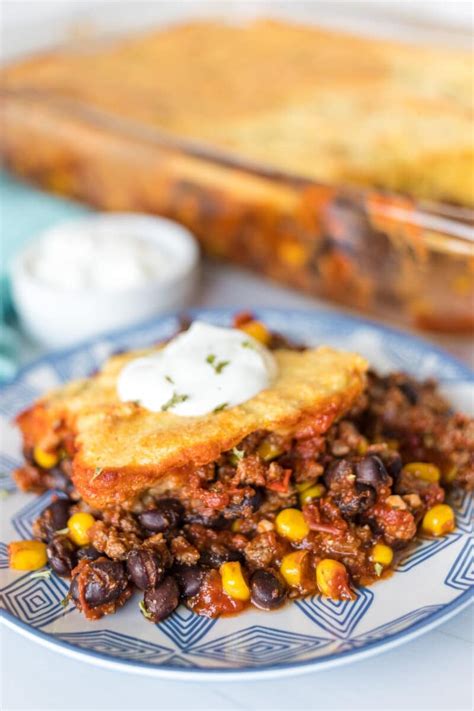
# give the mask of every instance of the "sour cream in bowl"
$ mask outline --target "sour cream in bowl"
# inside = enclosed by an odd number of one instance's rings
[[[48,347],[65,346],[107,330],[123,327],[164,312],[190,305],[198,274],[199,252],[196,241],[190,232],[180,225],[167,219],[132,213],[112,213],[92,216],[61,224],[42,234],[18,255],[11,268],[13,299],[24,330],[36,341]]]

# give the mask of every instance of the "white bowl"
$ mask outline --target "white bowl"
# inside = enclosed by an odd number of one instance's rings
[[[169,269],[152,280],[139,286],[113,290],[107,290],[94,287],[86,289],[63,289],[40,280],[31,270],[31,263],[39,244],[36,240],[20,253],[13,262],[11,272],[13,299],[23,329],[32,338],[46,347],[58,347],[72,344],[105,331],[124,327],[159,314],[184,307],[190,304],[197,281],[199,266],[199,250],[193,235],[179,224],[163,218],[133,213],[111,213],[89,216],[57,225],[53,229],[55,233],[63,230],[68,233],[83,230],[89,234],[104,225],[113,230],[119,240],[121,234],[151,241],[158,246],[169,262]],[[39,236],[44,238],[51,230]]]

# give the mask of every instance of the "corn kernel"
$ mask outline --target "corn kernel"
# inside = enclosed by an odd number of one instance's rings
[[[450,484],[454,482],[456,478],[458,472],[458,468],[456,466],[452,466],[444,473],[443,478],[444,482]]]
[[[286,241],[281,243],[277,249],[279,259],[287,265],[300,267],[306,262],[308,257],[306,249],[301,245],[295,242]]]
[[[349,586],[348,574],[345,567],[341,562],[331,559],[323,559],[317,564],[316,571],[316,580],[319,591],[326,596],[335,599],[339,599],[342,597],[351,597]]]
[[[47,563],[46,544],[42,542],[34,540],[11,542],[8,547],[9,555],[9,564],[12,569],[21,570],[36,570],[43,567]]]
[[[317,484],[302,491],[299,496],[300,503],[302,506],[307,503],[308,503],[313,499],[322,497],[325,492],[325,487],[321,484]]]
[[[268,462],[273,460],[279,456],[283,453],[283,449],[279,446],[269,440],[264,440],[260,445],[257,450],[258,454],[264,461]]]
[[[403,467],[403,471],[407,473],[412,474],[418,478],[430,483],[437,483],[440,479],[440,471],[438,467],[430,463],[418,462],[411,462]]]
[[[307,551],[296,551],[284,556],[281,563],[280,571],[286,582],[293,587],[298,587],[302,585],[303,569],[303,565],[307,556]]]
[[[292,541],[299,541],[305,538],[308,534],[310,530],[308,525],[301,511],[293,508],[288,508],[279,512],[275,520],[277,531],[280,535]]]
[[[252,320],[240,326],[240,329],[264,345],[268,345],[272,336],[264,324],[256,320]]]
[[[238,562],[225,562],[220,567],[220,574],[221,576],[223,589],[229,597],[237,600],[244,601],[248,600],[250,597],[250,590],[244,578],[240,563]]]
[[[58,455],[56,453],[47,451],[38,446],[34,446],[33,456],[35,461],[41,468],[46,469],[50,469],[54,467],[58,463],[59,459]]]
[[[231,531],[234,533],[239,533],[241,528],[241,524],[242,520],[240,519],[234,519],[236,520],[232,521],[231,527]]]
[[[380,543],[376,543],[373,548],[371,555],[371,560],[375,563],[377,563],[387,568],[391,563],[393,559],[393,550],[388,546]]]
[[[423,519],[422,526],[424,531],[434,536],[441,536],[454,530],[455,526],[455,517],[453,509],[449,505],[443,504],[437,504],[427,511]]]
[[[88,513],[76,513],[70,517],[67,523],[67,527],[69,531],[69,537],[77,546],[83,546],[90,543],[89,533],[89,529],[94,525],[95,521],[94,517]]]
[[[298,492],[302,492],[314,485],[314,480],[310,481],[307,481],[296,484],[296,488]]]

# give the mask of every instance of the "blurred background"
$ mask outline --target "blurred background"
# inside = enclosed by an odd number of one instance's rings
[[[399,326],[439,342],[467,362],[473,361],[474,293],[473,209],[474,203],[472,56],[472,4],[468,2],[184,2],[6,1],[2,5],[1,29],[2,63],[0,152],[5,166],[1,177],[2,303],[1,378],[12,378],[18,366],[39,353],[156,314],[193,305],[249,307],[260,305],[338,308]],[[123,212],[154,215],[152,222],[124,222]],[[98,228],[95,218],[101,212],[122,213]],[[181,233],[160,216],[184,226]],[[157,249],[155,260],[148,257],[150,245]]]
[[[467,50],[471,48],[472,3],[456,0],[445,2],[424,0],[407,2],[385,0],[359,1],[344,0],[335,2],[311,0],[301,1],[250,0],[246,2],[231,0],[186,0],[176,1],[170,0],[123,2],[112,0],[70,0],[66,1],[8,0],[2,4],[3,24],[2,44],[4,60],[51,47],[81,33],[108,33],[138,31],[158,24],[168,24],[194,18],[231,18],[239,20],[270,16],[380,36],[420,42],[442,42],[455,47],[461,42]]]

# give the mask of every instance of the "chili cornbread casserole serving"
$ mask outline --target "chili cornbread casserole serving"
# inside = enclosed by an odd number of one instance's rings
[[[237,612],[251,604],[265,611],[279,607],[288,599],[317,593],[337,599],[352,599],[356,585],[367,585],[386,575],[421,530],[424,535],[443,536],[455,528],[455,513],[444,501],[449,487],[474,488],[474,421],[452,411],[432,381],[419,382],[399,372],[383,377],[369,370],[363,358],[326,347],[306,348],[287,341],[248,314],[239,314],[231,330],[196,322],[168,342],[140,352],[122,353],[111,358],[98,373],[49,393],[16,418],[23,437],[25,465],[15,473],[20,488],[27,491],[55,490],[57,495],[34,523],[35,540],[10,543],[10,567],[32,571],[48,564],[57,575],[72,579],[68,597],[90,620],[114,612],[129,599],[135,587],[145,592],[139,607],[146,618],[158,623],[182,602],[200,615],[215,616]]]

